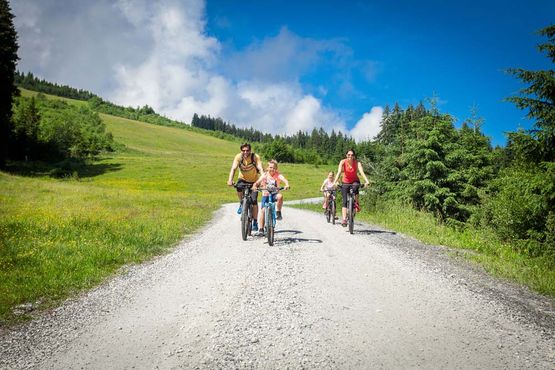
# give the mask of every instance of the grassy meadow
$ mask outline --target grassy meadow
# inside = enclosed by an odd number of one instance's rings
[[[109,130],[124,147],[86,166],[77,168],[72,176],[61,179],[52,178],[40,171],[25,171],[21,174],[0,172],[0,324],[7,324],[28,317],[25,313],[14,314],[14,307],[31,302],[33,309],[48,307],[73,294],[98,284],[125,264],[139,263],[167,251],[207,222],[222,203],[236,201],[235,189],[225,186],[233,156],[239,152],[239,144],[196,133],[186,129],[158,126],[106,115],[101,115]],[[286,200],[315,196],[326,170],[312,166],[283,164],[280,169],[290,182],[292,189],[285,194]]]

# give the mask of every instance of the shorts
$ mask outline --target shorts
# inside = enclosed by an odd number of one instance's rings
[[[238,179],[237,183],[236,184],[238,188],[237,187],[237,192],[241,194],[243,190],[240,187],[243,185],[251,185],[251,186],[255,183],[249,182],[248,182],[242,179]],[[257,204],[258,192],[259,191],[252,191],[251,194],[251,202],[255,205]]]
[[[262,195],[261,203],[263,208],[267,206],[270,201],[270,196],[273,197],[272,200],[272,202],[276,202],[277,196],[277,194],[271,194],[273,195],[263,196]]]

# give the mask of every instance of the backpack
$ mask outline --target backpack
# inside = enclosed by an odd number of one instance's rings
[[[254,152],[251,152],[251,162],[255,167],[257,174],[260,174],[260,172],[256,164],[257,164],[255,154]],[[242,156],[241,159],[240,164],[244,165],[244,166],[248,165],[248,164],[244,162],[244,158]]]

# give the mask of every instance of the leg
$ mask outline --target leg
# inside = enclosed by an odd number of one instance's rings
[[[259,224],[259,230],[262,231],[264,230],[265,222],[265,212],[264,208],[262,208],[260,213]]]
[[[347,216],[347,202],[348,192],[350,185],[351,184],[342,184],[341,186],[342,200],[342,224],[345,224]]]
[[[280,193],[278,193],[277,196],[277,211],[279,211],[280,213],[283,203],[283,195]]]

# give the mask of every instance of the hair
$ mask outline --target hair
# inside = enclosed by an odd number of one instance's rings
[[[278,170],[278,162],[274,159],[272,159],[268,161],[268,165],[273,164],[274,164],[274,169],[277,170]]]
[[[251,149],[251,145],[249,143],[245,142],[246,143],[241,144],[240,148],[242,151],[244,147],[245,149],[245,147],[249,149],[250,151]]]
[[[335,175],[334,171],[329,171],[328,173],[328,177],[331,173],[333,177]]]
[[[353,154],[354,159],[356,159],[357,158],[356,153],[354,149],[351,148],[347,150],[345,154],[346,155],[350,152],[354,153]]]

